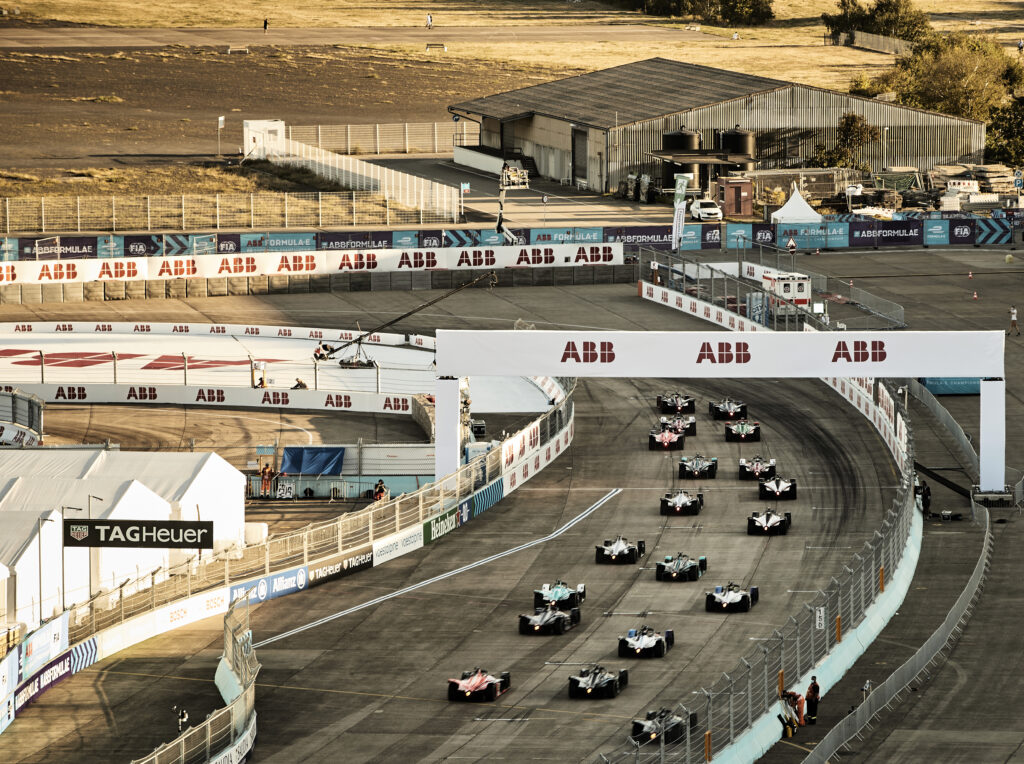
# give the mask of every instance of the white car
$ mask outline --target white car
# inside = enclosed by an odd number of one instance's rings
[[[704,200],[695,200],[691,206],[691,219],[704,221],[715,220],[719,221],[723,219],[723,214],[721,209],[715,201],[706,199]]]

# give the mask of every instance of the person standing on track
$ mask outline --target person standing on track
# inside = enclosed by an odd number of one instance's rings
[[[263,26],[264,34],[268,34],[268,30],[269,20],[268,18],[265,18],[263,22]]]
[[[811,682],[806,693],[806,721],[808,725],[816,725],[818,704],[820,697],[820,687],[816,680],[816,676],[811,676]]]
[[[427,13],[426,18],[426,26],[427,30],[432,29],[432,15],[431,13]]]
[[[1016,306],[1011,305],[1009,310],[1010,318],[1010,325],[1006,332],[1007,337],[1013,332],[1016,331],[1016,336],[1020,336],[1021,333],[1017,324],[1018,318]]]

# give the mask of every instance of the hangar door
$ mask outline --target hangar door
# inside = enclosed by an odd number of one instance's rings
[[[574,183],[578,180],[586,181],[588,177],[588,131],[573,128],[572,133],[572,174]]]

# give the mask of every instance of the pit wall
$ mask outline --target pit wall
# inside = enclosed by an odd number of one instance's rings
[[[907,506],[904,510],[912,513],[909,534],[899,563],[885,589],[867,609],[862,620],[855,628],[844,632],[842,642],[832,648],[828,655],[803,675],[795,678],[786,677],[787,689],[801,694],[813,675],[817,676],[823,697],[844,676],[873,642],[896,613],[906,596],[915,572],[923,536],[922,514]],[[912,480],[913,464],[908,455],[908,431],[906,423],[885,387],[868,378],[830,378],[822,380],[868,419],[881,436],[902,474]],[[771,331],[721,307],[641,280],[637,291],[641,298],[697,317],[730,331]],[[715,755],[715,761],[730,764],[747,764],[765,754],[780,738],[781,730],[777,715],[787,713],[788,709],[781,700],[774,707],[757,719],[750,729],[738,736],[733,744]],[[877,386],[878,402],[873,401]],[[816,331],[805,324],[806,331]]]

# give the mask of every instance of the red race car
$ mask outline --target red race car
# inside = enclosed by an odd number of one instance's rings
[[[469,671],[464,671],[459,679],[449,678],[448,683],[448,701],[468,701],[472,702],[487,701],[492,701],[510,689],[510,672],[502,672],[500,677],[495,677],[487,673],[485,669],[475,668]]]

